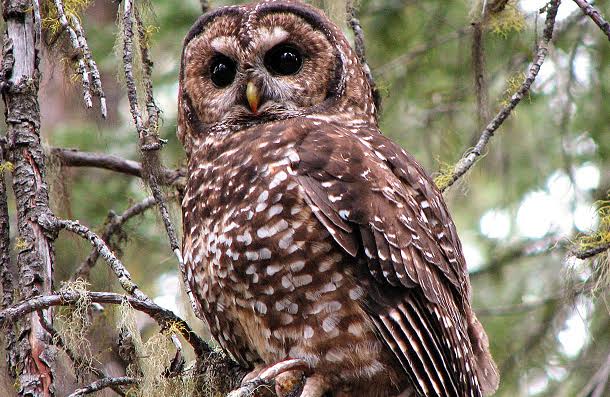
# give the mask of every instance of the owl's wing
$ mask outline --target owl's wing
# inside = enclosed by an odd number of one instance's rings
[[[480,395],[480,389],[487,394],[497,387],[497,373],[489,352],[486,335],[470,307],[470,288],[460,242],[441,194],[419,164],[402,149],[375,130],[350,130],[335,124],[317,122],[295,148],[298,158],[294,157],[292,167],[305,193],[305,199],[319,220],[346,252],[366,263],[374,279],[368,299],[364,304],[380,335],[395,354],[420,394],[446,396]],[[305,123],[300,128],[308,128]]]

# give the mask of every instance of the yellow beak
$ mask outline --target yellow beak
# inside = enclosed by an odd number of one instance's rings
[[[259,90],[254,83],[250,81],[250,82],[247,83],[246,93],[246,97],[249,105],[252,112],[256,114],[258,110],[258,106],[260,101],[260,94]]]

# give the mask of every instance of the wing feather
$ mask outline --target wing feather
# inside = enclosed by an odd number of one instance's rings
[[[378,284],[377,292],[369,295],[368,312],[380,335],[401,364],[420,395],[459,396],[481,396],[481,391],[477,376],[486,376],[483,392],[490,393],[497,387],[497,374],[488,349],[486,337],[470,307],[470,287],[460,242],[441,195],[425,172],[407,153],[375,131],[355,131],[328,122],[321,127],[318,122],[295,148],[299,158],[291,164],[306,201],[337,243],[350,255],[363,259],[354,263],[366,263],[368,270]]]

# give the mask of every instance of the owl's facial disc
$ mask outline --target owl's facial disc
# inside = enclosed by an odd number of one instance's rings
[[[296,14],[283,11],[264,12],[247,23],[239,14],[222,14],[211,19],[201,31],[188,42],[183,53],[183,89],[188,93],[190,102],[200,121],[205,125],[227,122],[237,125],[242,120],[249,123],[255,120],[266,120],[298,114],[324,102],[331,95],[329,91],[337,77],[338,54],[323,28]]]

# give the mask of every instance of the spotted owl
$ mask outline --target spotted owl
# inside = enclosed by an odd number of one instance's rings
[[[498,383],[498,373],[489,351],[487,336],[471,308],[471,289],[461,245],[443,197],[427,174],[411,155],[380,133],[372,87],[361,64],[342,32],[320,10],[296,1],[262,1],[253,4],[223,7],[201,16],[186,36],[181,60],[178,134],[188,158],[188,180],[182,205],[184,233],[183,249],[186,275],[200,316],[206,321],[215,340],[228,354],[254,375],[269,366],[290,359],[302,359],[307,365],[302,397],[343,396],[481,396],[493,393]]]

